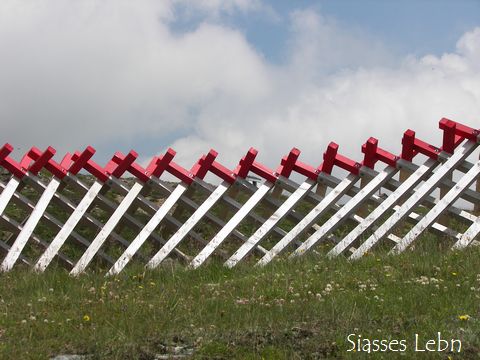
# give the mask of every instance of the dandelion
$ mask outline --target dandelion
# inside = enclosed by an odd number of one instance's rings
[[[463,315],[460,315],[458,316],[459,320],[464,321],[466,321],[470,319],[470,316],[467,314]]]
[[[83,317],[83,321],[85,322],[89,322],[91,319],[89,315],[85,314]]]

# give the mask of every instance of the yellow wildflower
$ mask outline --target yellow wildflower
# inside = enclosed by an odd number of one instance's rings
[[[470,316],[466,314],[464,315],[460,315],[458,316],[459,320],[464,321],[466,321],[470,319]]]
[[[85,322],[89,322],[90,320],[90,316],[86,314],[83,316],[83,321]]]

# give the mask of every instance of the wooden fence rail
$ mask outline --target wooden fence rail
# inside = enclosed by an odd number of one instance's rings
[[[274,171],[256,161],[257,151],[251,148],[233,171],[216,162],[217,153],[213,150],[199,159],[189,171],[174,163],[175,151],[170,148],[164,155],[154,157],[145,169],[136,163],[137,153],[132,150],[127,155],[117,152],[103,168],[92,159],[95,151],[92,147],[64,156],[60,163],[54,161],[55,149],[48,147],[44,152],[34,147],[18,162],[11,158],[12,146],[6,143],[0,150],[0,252],[5,253],[0,265],[0,271],[9,271],[17,264],[42,272],[53,262],[68,269],[72,275],[79,275],[90,267],[105,268],[108,276],[117,274],[133,261],[153,269],[170,257],[192,268],[197,268],[213,257],[223,259],[225,266],[232,268],[241,262],[264,266],[283,253],[295,257],[311,252],[330,257],[343,255],[355,260],[373,251],[397,254],[411,247],[427,231],[435,234],[439,244],[456,249],[464,248],[476,242],[480,232],[480,163],[479,156],[480,134],[478,130],[444,118],[438,124],[444,135],[439,148],[418,139],[411,129],[403,134],[401,153],[397,156],[379,147],[377,139],[371,138],[362,146],[363,160],[358,162],[341,155],[337,144],[329,143],[318,168],[299,161],[300,150],[293,148]],[[203,180],[209,172],[221,180],[216,187]],[[247,181],[250,173],[262,180],[258,186]],[[179,182],[167,182],[161,179],[166,172]],[[343,178],[336,175],[335,166],[349,173]],[[305,179],[299,183],[291,179],[292,172]],[[374,170],[378,164],[383,164],[380,170]]]

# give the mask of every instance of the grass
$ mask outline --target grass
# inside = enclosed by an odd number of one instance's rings
[[[479,305],[480,291],[479,248],[472,248],[462,252],[446,252],[432,245],[429,252],[418,248],[401,256],[371,255],[353,263],[343,259],[330,260],[313,256],[293,260],[278,260],[264,268],[253,268],[246,265],[230,270],[215,262],[192,272],[170,262],[155,271],[146,271],[141,267],[131,267],[117,277],[105,278],[102,272],[90,272],[78,278],[71,278],[62,268],[52,268],[42,275],[37,275],[26,269],[17,268],[12,272],[0,276],[0,358],[44,359],[60,354],[89,354],[98,359],[154,359],[157,354],[185,351],[194,359],[251,359],[376,358],[474,358],[480,350],[480,313]],[[353,333],[371,339],[405,339],[409,348],[403,353],[387,352],[383,353],[347,352],[351,346],[346,337]],[[414,336],[417,332],[423,344],[427,339],[436,339],[438,331],[447,339],[460,339],[462,343],[461,353],[433,352],[414,352]]]

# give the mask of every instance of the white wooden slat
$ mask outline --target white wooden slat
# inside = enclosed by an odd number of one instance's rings
[[[129,193],[129,188],[118,179],[114,177],[110,177],[106,182],[104,186],[97,196],[96,200],[98,200],[98,205],[107,211],[109,211],[113,214],[117,205],[102,194],[102,192],[106,191],[109,187],[119,192],[120,194],[125,195]],[[140,207],[148,213],[153,215],[158,210],[158,206],[145,199],[140,193],[135,201],[139,203]],[[126,221],[131,227],[140,231],[144,225],[133,216],[126,212],[122,219]],[[68,180],[78,188],[88,190],[87,186],[75,176],[69,175]],[[110,235],[114,240],[126,247],[128,247],[130,243],[124,239],[117,233],[113,231]],[[101,229],[104,225],[87,212],[84,217],[92,224]],[[152,238],[159,243],[163,244],[164,240],[157,234],[153,233]],[[175,250],[176,255],[184,259],[189,258],[179,250]],[[113,264],[113,262],[109,262],[109,263]]]
[[[208,192],[208,196],[215,190],[214,186],[206,183],[202,180],[198,178],[193,178],[194,181],[191,186],[202,188]],[[200,205],[195,202],[184,195],[180,197],[180,202],[185,205],[196,211]],[[210,212],[206,212],[205,218],[221,227],[225,226],[225,222]],[[172,192],[167,185],[161,183],[156,177],[151,177],[152,183],[160,189],[169,193]],[[205,246],[209,243],[198,234],[192,230],[188,235],[201,244]],[[244,243],[247,239],[241,232],[236,229],[231,234]],[[174,225],[179,228],[183,225],[177,219],[173,218],[171,220]],[[260,246],[254,249],[262,254],[267,253],[265,249]],[[253,211],[249,215],[258,221],[260,219]],[[230,198],[226,195],[221,198],[226,201]],[[237,201],[231,199],[232,203]],[[223,256],[223,252],[218,253]],[[177,248],[173,251],[179,251]],[[166,220],[169,219],[167,214]]]
[[[67,211],[71,214],[75,209],[77,205],[65,196],[58,192],[56,192],[52,200],[58,205]],[[36,176],[32,176],[24,177],[25,181],[39,192],[45,189],[46,185]],[[87,212],[83,217],[88,221],[87,224],[95,230],[102,227],[104,225],[93,216]],[[90,243],[79,234],[74,231],[72,233],[72,237],[84,245],[88,247]],[[45,218],[46,218],[60,228],[64,225],[54,217],[45,212]],[[127,241],[122,238],[118,234],[112,233],[112,238],[121,243],[122,244],[127,244]],[[103,257],[107,262],[111,263],[110,258],[99,252],[99,255]],[[67,178],[76,180],[76,177],[71,175]],[[82,184],[87,192],[88,190],[88,186]],[[65,176],[64,180],[67,179]],[[80,184],[81,182],[77,179]]]
[[[167,214],[177,202],[180,197],[188,190],[188,186],[185,182],[180,182],[174,190],[148,222],[112,267],[106,275],[111,275],[118,274],[128,263],[131,259],[157,227]]]
[[[241,208],[242,204],[237,201],[227,194],[222,197],[222,202],[234,211],[238,211]],[[243,190],[247,190],[248,194],[253,194],[257,189],[256,187],[243,179],[237,178],[236,182],[233,186],[241,186]],[[199,182],[196,178],[196,185],[198,185],[204,189],[210,192],[214,191],[215,188],[201,180]],[[256,222],[262,223],[266,220],[258,214],[253,211],[247,216]],[[245,242],[249,239],[241,233],[236,228],[231,234],[236,237],[243,242]],[[216,217],[211,215],[210,213],[207,213],[206,217],[214,222],[221,227],[225,226],[225,222],[219,219],[215,220]],[[266,205],[274,206],[276,205],[275,200],[268,196],[264,199]],[[275,227],[274,230],[276,234],[283,237],[286,233],[284,230],[278,227]],[[256,247],[255,250],[262,253],[267,252],[262,250],[263,248]],[[275,186],[278,187],[278,179]]]
[[[20,183],[19,179],[15,177],[11,177],[4,189],[0,195],[0,214],[3,214],[4,211],[13,195],[18,187]]]
[[[23,207],[27,211],[33,211],[35,204],[29,199],[17,191],[12,195],[12,200],[19,206]],[[47,225],[56,231],[60,231],[63,225],[57,218],[45,211],[43,215],[44,220]],[[89,246],[90,242],[88,241],[79,234],[74,231],[72,233],[72,238],[79,243],[87,247]],[[43,183],[41,184],[39,179],[35,177],[29,177],[27,181],[33,185],[35,182],[35,188],[40,190],[40,189],[44,190],[46,187]],[[113,265],[113,260],[109,256],[102,252],[99,252],[99,255],[107,262]],[[62,258],[63,254],[59,253],[59,258]],[[0,187],[4,187],[4,184],[0,183]],[[36,181],[40,182],[37,185]]]
[[[357,239],[363,233],[371,227],[375,221],[379,219],[398,202],[400,198],[407,194],[412,190],[437,166],[438,162],[429,158],[425,163],[421,166],[411,175],[391,194],[381,203],[361,222],[331,250],[329,252],[326,256],[333,257],[338,255],[341,253]]]
[[[0,220],[7,226],[8,230],[12,235],[16,237],[20,233],[23,228],[24,224],[19,223],[15,220],[4,214],[0,215]],[[35,243],[39,245],[44,248],[48,247],[48,243],[47,243],[34,234],[33,233],[30,239]],[[60,253],[58,257],[62,262],[68,266],[73,266],[73,262],[66,256]],[[19,260],[28,265],[31,265],[21,253],[18,259]],[[11,247],[7,245],[4,241],[1,242],[6,245],[1,247],[6,250],[10,250]]]
[[[456,201],[463,191],[473,183],[476,178],[480,175],[480,161],[475,164],[475,166],[466,173],[457,183],[455,187],[448,191],[430,211],[413,227],[391,251],[392,254],[398,254],[402,252],[425,230],[444,212],[446,208]]]
[[[149,185],[156,187],[159,190],[169,195],[174,191],[168,185],[164,184],[156,177],[150,177]],[[143,209],[150,213],[153,209],[154,214],[158,209],[158,205],[152,203],[146,199],[142,196],[139,196],[138,199],[143,206]],[[180,203],[194,209],[198,208],[198,204],[194,201],[188,198],[184,195],[182,195],[179,200],[179,204]],[[182,223],[175,218],[168,214],[165,216],[165,220],[177,228],[181,228]],[[198,242],[202,244],[206,244],[206,242],[201,235],[193,231],[189,235]],[[190,258],[184,254],[180,256],[186,260]],[[181,253],[178,249],[174,249],[177,254]],[[162,246],[167,241],[162,241]]]
[[[309,228],[331,207],[358,181],[359,176],[350,174],[325,196],[322,201],[318,204],[283,238],[272,247],[273,248],[259,260],[256,265],[261,266],[268,264],[271,260],[288,246],[296,238]]]
[[[478,145],[472,141],[467,141],[458,147],[455,153],[443,164],[421,185],[419,189],[404,202],[400,209],[390,216],[352,255],[351,258],[354,259],[361,257],[364,253],[368,251],[400,222],[426,197],[435,189],[445,176],[454,170],[456,166],[466,158]]]
[[[317,182],[308,178],[306,181],[301,184],[269,218],[262,225],[225,263],[225,266],[232,268],[247,255],[250,253],[253,248],[257,244],[268,235],[275,225],[289,213],[293,207],[297,205],[313,187]]]
[[[57,234],[53,240],[34,266],[34,270],[38,272],[43,272],[47,267],[70,235],[75,227],[84,215],[102,188],[104,184],[96,180],[79,203],[68,219]]]
[[[2,241],[0,241],[0,248],[6,252],[7,252],[7,254],[11,247],[4,242]],[[28,266],[30,266],[31,265],[29,261],[22,255],[20,253],[19,259],[22,263]]]
[[[11,270],[34,230],[44,213],[60,184],[60,180],[53,177],[38,201],[20,233],[16,239],[9,252],[3,261],[0,267],[0,271],[7,271]]]
[[[230,188],[230,184],[224,180],[216,189],[197,209],[183,225],[151,259],[146,266],[152,269],[157,267],[185,237],[204,216],[218,201],[226,192]]]
[[[109,188],[115,189],[122,195],[126,195],[129,191],[128,187],[119,180],[112,176],[104,183],[104,185],[101,190],[97,195],[95,200],[97,205],[112,215],[118,205],[109,199],[102,193],[108,191]],[[135,229],[140,229],[144,226],[135,217],[126,212],[122,219],[124,220]],[[101,229],[103,225],[100,221],[88,212],[84,214],[85,219],[92,225],[92,227]],[[68,179],[70,183],[80,189],[89,190],[88,186],[75,176],[70,175]],[[113,230],[110,235],[114,240],[126,247],[128,246],[130,242],[126,240]],[[137,200],[143,197],[138,195]],[[155,240],[160,241],[160,238]],[[118,186],[115,184],[122,184]]]
[[[470,226],[467,230],[455,244],[454,243],[453,249],[461,249],[466,247],[471,244],[474,240],[476,236],[480,233],[480,217],[477,217],[477,218]]]
[[[190,264],[190,268],[196,268],[200,266],[237,226],[248,214],[267,194],[274,184],[270,182],[264,182],[258,189],[234,215],[227,223],[214,237],[202,251],[194,258]]]
[[[122,200],[114,212],[92,242],[70,273],[70,274],[75,276],[83,272],[108,237],[114,229],[143,188],[143,184],[136,181],[128,193]]]
[[[299,247],[292,253],[292,257],[298,256],[303,254],[333,231],[346,219],[359,208],[362,204],[366,203],[375,192],[398,171],[395,167],[388,166],[367,184],[337,212],[321,226],[322,227],[313,234]]]

